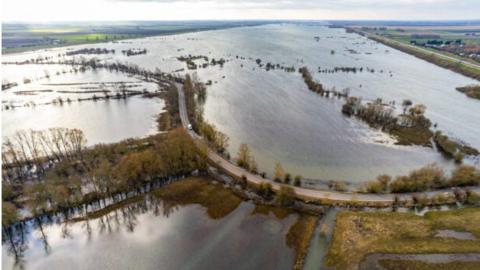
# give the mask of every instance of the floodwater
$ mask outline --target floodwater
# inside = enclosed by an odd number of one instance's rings
[[[336,214],[338,213],[339,209],[333,208],[327,211],[320,221],[314,235],[311,240],[309,251],[305,259],[304,270],[309,270],[326,269],[325,260],[329,247],[332,238],[335,225]]]
[[[225,216],[217,219],[210,218],[205,208],[199,205],[179,205],[174,202],[166,201],[153,197],[149,197],[144,201],[129,204],[97,218],[79,222],[44,222],[41,227],[36,223],[29,223],[24,234],[17,234],[11,241],[5,236],[2,248],[2,270],[17,269],[173,269],[291,269],[294,258],[294,251],[286,245],[286,235],[298,216],[294,213],[283,219],[277,219],[274,215],[253,214],[255,206],[250,203],[243,202],[235,209]],[[15,263],[15,252],[17,252],[19,260]]]
[[[153,83],[147,83],[135,78],[129,77],[121,73],[113,73],[103,70],[80,72],[74,73],[70,71],[72,67],[56,65],[52,68],[61,73],[51,72],[50,78],[45,78],[44,70],[38,68],[34,70],[35,65],[6,65],[3,69],[7,74],[17,74],[22,71],[18,67],[26,67],[26,74],[42,74],[38,77],[25,77],[31,78],[32,82],[23,85],[23,78],[20,85],[2,93],[2,138],[12,137],[17,130],[26,129],[40,130],[55,127],[79,128],[85,133],[88,145],[116,142],[133,137],[142,137],[157,133],[156,117],[164,109],[164,101],[158,98],[143,98],[139,96],[135,96],[124,99],[100,99],[96,101],[88,100],[95,96],[99,98],[105,97],[103,91],[108,91],[112,97],[123,89],[130,91],[142,91],[155,92],[159,86]],[[53,100],[57,100],[62,99],[62,103],[51,104]]]
[[[351,95],[360,96],[366,99],[381,98],[385,101],[395,101],[399,106],[405,98],[426,105],[428,116],[443,132],[480,149],[480,101],[469,98],[455,90],[456,87],[478,82],[364,38],[358,35],[347,33],[342,29],[331,29],[326,27],[289,24],[277,24],[159,37],[155,37],[112,43],[78,46],[72,48],[89,48],[93,47],[115,49],[115,54],[95,55],[99,59],[112,62],[118,61],[138,65],[144,68],[182,74],[195,72],[198,79],[204,82],[212,81],[205,106],[205,118],[230,137],[229,151],[234,158],[240,143],[247,143],[253,151],[260,170],[272,174],[275,162],[280,162],[287,171],[307,178],[306,185],[314,187],[324,180],[344,180],[354,183],[361,183],[383,173],[398,175],[431,163],[436,163],[448,170],[454,165],[433,149],[415,146],[399,146],[394,144],[394,139],[356,120],[344,117],[340,111],[343,101],[321,97],[309,91],[297,72],[289,73],[282,70],[266,70],[255,63],[255,59],[297,68],[307,65],[317,81],[330,88],[342,89],[349,88]],[[175,58],[189,54],[207,56],[210,60],[223,58],[227,61],[223,66],[217,65],[192,71]],[[69,57],[57,55],[64,53],[66,48],[7,55],[3,61],[20,61],[41,56],[51,56],[56,60]],[[354,73],[317,73],[319,67],[324,70],[336,67],[363,67],[365,71]],[[147,48],[147,54],[127,57],[120,51],[132,48]],[[138,125],[120,121],[114,125]],[[478,159],[470,159],[468,163],[479,164]],[[194,62],[201,65],[205,61],[201,59]],[[137,114],[137,105],[130,113]]]

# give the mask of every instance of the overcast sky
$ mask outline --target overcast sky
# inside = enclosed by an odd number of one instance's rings
[[[449,20],[480,19],[480,0],[250,0],[246,1],[240,0],[2,0],[2,21],[69,21],[80,20],[84,21],[113,20],[161,20],[252,19],[369,19],[408,20]]]

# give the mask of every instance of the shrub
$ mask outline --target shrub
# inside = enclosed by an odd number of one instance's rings
[[[480,204],[480,194],[472,191],[467,191],[467,200],[466,200],[468,204],[471,204],[476,205]]]
[[[463,186],[476,185],[480,184],[480,174],[479,170],[472,166],[466,165],[461,165],[456,168],[452,173],[452,175],[449,181],[449,184],[453,186]]]
[[[294,185],[297,186],[301,186],[301,181],[302,177],[300,175],[296,175],[294,179]]]
[[[285,174],[284,170],[282,166],[278,161],[275,166],[274,177],[274,181],[277,182],[281,182],[281,180],[285,178]]]
[[[286,173],[284,177],[284,183],[289,184],[291,181],[291,177],[290,173]]]
[[[433,187],[441,187],[445,186],[446,182],[444,173],[442,169],[435,165],[430,165],[420,169],[412,171],[408,176],[400,176],[395,179],[390,185],[391,191],[395,193],[408,192],[412,192],[425,191]]]
[[[273,192],[272,187],[270,183],[264,182],[265,183],[261,183],[257,189],[257,194],[267,200],[271,200],[274,193]]]
[[[371,181],[367,183],[366,187],[366,191],[370,193],[381,193],[383,190],[382,184],[377,181]]]
[[[293,204],[295,199],[295,192],[292,187],[284,186],[282,186],[278,192],[277,195],[277,203],[278,203],[283,206],[289,206]]]

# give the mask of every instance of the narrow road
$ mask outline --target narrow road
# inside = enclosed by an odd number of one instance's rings
[[[368,194],[322,190],[316,190],[286,185],[293,188],[298,197],[307,201],[310,200],[327,200],[339,202],[379,203],[380,204],[385,204],[392,203],[395,199],[395,194]],[[227,160],[215,152],[208,149],[208,158],[220,168],[227,172],[230,175],[240,178],[244,175],[249,182],[257,185],[263,183],[270,183],[275,191],[278,191],[284,184],[274,182],[274,181],[260,177],[259,175],[253,174]],[[189,121],[186,106],[184,92],[181,85],[177,84],[177,86],[179,97],[179,110],[181,121],[183,126],[190,136],[194,139],[197,144],[202,144],[204,143],[201,137],[194,131],[188,129]],[[422,193],[430,197],[442,193],[451,193],[453,189],[444,189],[446,190],[441,190]],[[411,200],[414,193],[399,195],[397,196],[402,200]],[[480,188],[478,187],[473,189],[478,192]]]

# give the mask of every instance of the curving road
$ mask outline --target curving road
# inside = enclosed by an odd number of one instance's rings
[[[312,200],[321,200],[339,202],[346,202],[389,204],[395,201],[395,194],[375,194],[353,193],[324,190],[316,190],[288,185],[293,188],[297,197],[307,201]],[[240,177],[245,176],[248,182],[255,184],[270,183],[275,191],[279,190],[284,184],[277,183],[271,180],[262,178],[259,175],[253,174],[227,160],[215,152],[208,149],[208,158],[220,168],[232,176],[240,178]],[[188,129],[189,121],[185,101],[184,90],[183,92],[182,86],[177,84],[177,86],[179,97],[179,111],[182,124],[185,129],[198,145],[204,143],[201,137],[196,132]],[[422,193],[430,197],[442,193],[451,193],[454,189],[446,189],[444,190],[433,191]],[[402,200],[411,200],[414,193],[398,194],[398,197]],[[480,191],[480,187],[477,187],[472,190]]]

